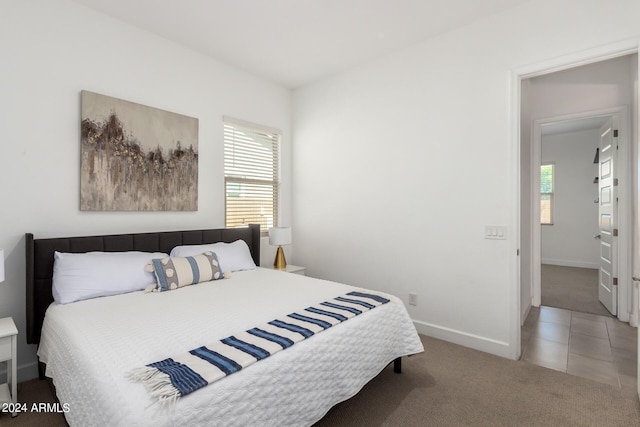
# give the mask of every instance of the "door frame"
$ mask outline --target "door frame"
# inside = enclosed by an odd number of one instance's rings
[[[512,69],[510,75],[509,141],[512,141],[510,148],[510,180],[511,216],[510,221],[516,231],[509,241],[509,248],[514,257],[510,257],[509,268],[509,275],[512,285],[510,295],[510,311],[509,316],[511,328],[509,333],[510,355],[513,359],[518,359],[521,354],[521,327],[524,315],[532,307],[530,302],[526,310],[522,310],[522,287],[523,279],[529,287],[533,284],[531,274],[521,278],[521,244],[526,243],[528,247],[528,262],[532,262],[532,236],[534,227],[530,227],[531,224],[522,224],[522,204],[521,185],[522,179],[521,150],[521,88],[522,81],[529,78],[593,63],[639,52],[639,40],[634,38],[572,54],[567,55],[521,67]],[[634,120],[639,120],[640,111],[635,111]],[[640,394],[640,376],[637,388]],[[523,242],[523,236],[527,237],[529,241]],[[639,299],[634,296],[633,301]]]
[[[542,126],[550,124],[596,117],[615,117],[620,131],[618,138],[617,177],[620,183],[617,192],[619,199],[617,225],[619,232],[617,240],[618,302],[617,316],[620,321],[629,322],[632,286],[632,224],[631,220],[633,216],[631,151],[631,132],[629,107],[625,106],[611,108],[565,115],[534,120],[532,129],[531,184],[531,191],[532,223],[537,224],[535,218],[540,218],[540,176],[542,137]],[[541,228],[534,226],[532,230],[532,258],[532,306],[541,306]]]

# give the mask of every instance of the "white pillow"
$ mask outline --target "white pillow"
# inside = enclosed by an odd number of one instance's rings
[[[55,301],[60,304],[70,303],[75,301],[136,291],[145,289],[149,285],[155,283],[154,273],[145,271],[145,266],[154,258],[168,257],[166,253],[135,252],[98,252],[76,253],[62,253],[56,251],[54,255],[52,290]]]
[[[231,243],[220,242],[211,244],[177,246],[171,250],[170,257],[187,257],[201,254],[207,251],[211,251],[216,253],[222,272],[231,272],[255,269],[256,267],[247,244],[244,240],[237,240]]]

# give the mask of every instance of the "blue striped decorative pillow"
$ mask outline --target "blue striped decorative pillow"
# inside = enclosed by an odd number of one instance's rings
[[[225,277],[221,269],[216,254],[213,252],[209,251],[199,255],[184,257],[169,257],[152,260],[152,265],[157,281],[156,285],[153,291],[160,292],[177,289],[181,287],[208,281],[217,280]]]

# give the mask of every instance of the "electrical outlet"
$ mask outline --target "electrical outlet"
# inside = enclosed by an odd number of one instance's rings
[[[411,305],[416,306],[417,304],[417,295],[418,294],[410,292],[412,293],[409,293],[409,305]]]

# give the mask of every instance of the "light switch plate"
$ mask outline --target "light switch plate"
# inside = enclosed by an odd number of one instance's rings
[[[485,239],[506,240],[507,236],[507,226],[489,225],[485,225]]]

